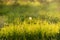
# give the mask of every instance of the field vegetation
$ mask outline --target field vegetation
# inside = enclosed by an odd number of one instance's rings
[[[41,1],[37,0],[24,0],[26,1],[22,0],[24,1],[20,0],[13,0],[15,1],[9,0],[10,1],[4,0],[6,1],[2,0],[4,1],[1,0],[0,3],[0,40],[60,40],[60,2],[59,4],[60,1],[58,0],[52,0],[54,1],[50,0],[49,1],[47,0],[42,0],[44,1],[40,0]]]

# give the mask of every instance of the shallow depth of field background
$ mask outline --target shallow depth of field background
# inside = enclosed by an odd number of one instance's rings
[[[0,0],[0,40],[60,40],[60,0]]]

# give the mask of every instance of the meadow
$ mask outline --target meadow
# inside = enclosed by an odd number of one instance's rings
[[[22,3],[20,6],[19,4],[15,5],[0,5],[0,40],[60,40],[60,12],[58,8],[59,7],[57,3],[53,2],[55,3],[45,4],[40,4],[37,2],[35,3],[37,4],[33,3],[27,3],[27,6],[24,2],[22,6]],[[32,4],[36,4],[35,5],[34,5]]]

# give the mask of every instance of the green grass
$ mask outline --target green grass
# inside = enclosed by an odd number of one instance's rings
[[[40,40],[41,39],[41,40],[50,40],[50,39],[53,40],[53,39],[56,39],[56,40],[59,39],[59,34],[60,34],[60,31],[59,31],[60,30],[60,27],[59,27],[60,25],[59,25],[60,23],[57,23],[57,24],[49,24],[47,21],[35,20],[35,22],[33,20],[30,21],[29,20],[30,24],[29,25],[27,21],[24,21],[21,25],[20,23],[17,24],[9,24],[9,26],[7,26],[6,25],[4,26],[5,27],[0,29],[0,38],[1,38],[1,40],[3,39],[4,40],[6,39],[6,40]],[[36,22],[36,21],[38,21]],[[19,21],[18,22],[19,22]],[[36,23],[36,24],[35,24]]]
[[[0,28],[0,40],[59,40],[60,38],[60,12],[57,10],[56,10],[58,7],[59,6],[55,3],[50,3],[52,4],[47,5],[49,4],[45,5],[43,4],[39,6],[35,6],[30,4],[31,5],[1,5],[0,8],[1,12],[0,10],[0,16],[1,18],[0,21],[1,19],[0,23],[1,25],[1,21],[4,21],[3,24],[4,27],[2,28]],[[29,20],[29,17],[32,17],[32,20]]]

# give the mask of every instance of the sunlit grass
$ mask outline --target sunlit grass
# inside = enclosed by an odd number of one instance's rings
[[[27,40],[25,36],[28,36],[31,35],[30,37],[33,37],[34,36],[34,37],[38,37],[41,36],[42,37],[43,35],[45,35],[46,32],[46,36],[48,36],[49,37],[50,35],[52,36],[56,34],[59,33],[59,30],[60,30],[59,28],[60,28],[59,25],[60,23],[59,24],[50,24],[47,21],[36,20],[37,22],[35,22],[36,24],[34,24],[34,22],[33,23],[31,21],[29,21],[30,22],[30,24],[27,23],[27,21],[25,21],[22,24],[16,24],[15,26],[14,24],[9,24],[9,26],[4,26],[4,28],[1,28],[1,30],[0,30],[0,38],[4,38],[4,37],[7,39],[11,36],[12,37],[16,36],[16,38],[18,38],[18,37],[20,38],[21,37],[23,36]],[[40,32],[42,33],[40,34]],[[16,39],[19,40],[19,39]],[[18,21],[19,22],[19,21]],[[39,34],[40,34],[40,35]],[[35,35],[35,36],[34,36]],[[42,35],[42,36],[41,36]],[[55,37],[55,36],[54,36]],[[44,38],[44,37],[43,37]],[[29,38],[28,39],[29,39]],[[34,39],[34,38],[33,38]],[[36,38],[37,39],[37,38]]]
[[[3,22],[4,20],[3,25],[3,26],[4,27],[0,28],[0,40],[41,40],[39,39],[44,40],[51,40],[49,39],[54,40],[52,39],[58,40],[59,39],[60,40],[59,38],[60,36],[60,17],[59,13],[60,13],[58,10],[56,10],[58,7],[57,3],[53,3],[49,4],[49,7],[47,3],[47,5],[41,4],[39,4],[41,3],[36,1],[32,2],[28,1],[27,2],[23,1],[24,2],[18,1],[17,5],[10,5],[10,1],[8,4],[7,2],[7,6],[6,4],[3,8],[2,6],[2,11],[0,11],[1,15],[0,13],[1,16],[0,21],[1,19],[0,24],[2,20]],[[3,16],[5,17],[2,17]]]

